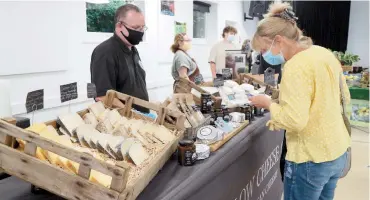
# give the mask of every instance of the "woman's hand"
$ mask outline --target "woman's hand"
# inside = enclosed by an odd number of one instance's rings
[[[248,99],[251,101],[252,105],[257,106],[255,107],[260,108],[269,109],[269,108],[272,103],[271,99],[264,95],[256,95],[258,96],[254,96]]]

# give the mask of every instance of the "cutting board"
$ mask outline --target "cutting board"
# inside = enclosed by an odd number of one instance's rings
[[[249,122],[247,119],[245,122],[241,124],[242,125],[235,129],[231,132],[224,136],[224,139],[215,143],[211,145],[210,146],[210,151],[212,152],[216,151],[220,148],[233,137],[241,132],[249,123]]]

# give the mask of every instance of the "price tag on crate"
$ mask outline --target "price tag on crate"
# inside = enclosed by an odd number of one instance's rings
[[[220,87],[224,85],[224,78],[222,77],[218,77],[214,79],[213,82],[213,86],[216,87]]]
[[[93,98],[97,97],[96,85],[92,83],[87,83],[87,98]]]
[[[39,110],[44,108],[44,90],[42,89],[34,91],[28,93],[27,95],[26,102],[26,107],[27,113],[33,112],[34,111]]]
[[[266,69],[264,73],[264,83],[271,86],[275,86],[275,69],[274,69],[270,67]]]
[[[233,76],[233,69],[231,68],[225,68],[223,69],[222,70],[222,75],[225,81],[226,80],[232,80]]]
[[[60,88],[61,101],[62,103],[68,101],[79,98],[78,97],[77,84],[77,82],[73,82],[75,83],[65,84],[67,85],[61,85]]]

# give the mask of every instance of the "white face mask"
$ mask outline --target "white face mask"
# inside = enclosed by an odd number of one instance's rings
[[[227,36],[227,40],[230,42],[233,42],[235,39],[235,35],[230,34],[230,35]]]

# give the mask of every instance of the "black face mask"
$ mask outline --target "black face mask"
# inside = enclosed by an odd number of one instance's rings
[[[144,32],[142,32],[131,29],[124,25],[128,32],[128,36],[125,36],[121,30],[121,33],[129,43],[133,45],[137,45],[141,42],[143,38]]]

